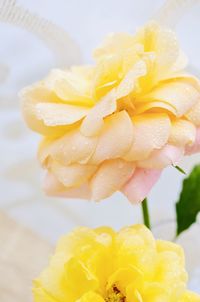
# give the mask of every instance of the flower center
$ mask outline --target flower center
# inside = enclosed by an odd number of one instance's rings
[[[109,291],[107,297],[105,299],[106,302],[125,302],[125,298],[126,299],[124,295],[120,292],[116,286],[113,286]]]

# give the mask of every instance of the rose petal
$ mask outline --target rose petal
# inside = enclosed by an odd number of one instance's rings
[[[145,62],[141,60],[137,62],[133,67],[127,74],[116,89],[116,95],[117,99],[119,99],[126,96],[131,93],[132,90],[133,92],[136,83],[139,78],[145,75],[147,71]]]
[[[163,149],[153,151],[149,158],[145,160],[141,161],[140,160],[137,164],[138,167],[149,169],[162,169],[168,166],[172,165],[176,165],[180,160],[184,154],[184,152],[183,148],[181,148],[171,145],[167,144],[167,145],[162,148]]]
[[[190,111],[185,114],[185,115],[188,119],[190,121],[195,125],[198,126],[200,126],[200,99],[191,109]]]
[[[189,83],[182,81],[177,81],[179,80],[171,82],[167,82],[161,85],[156,88],[150,93],[145,95],[141,100],[142,102],[147,101],[149,106],[148,109],[153,108],[155,108],[154,103],[155,102],[160,102],[166,104],[167,104],[172,107],[172,110],[169,110],[173,113],[178,117],[182,116],[187,112],[198,102],[200,95],[200,94],[194,87],[194,86]],[[156,107],[158,107],[158,104],[156,104]]]
[[[85,106],[93,106],[94,102],[91,95],[91,83],[88,75],[92,73],[94,67],[90,67],[79,67],[73,68],[69,71],[66,71],[57,69],[53,69],[47,78],[45,79],[44,84],[47,88],[55,93],[58,97],[60,99],[67,102],[67,103],[80,106],[80,105]]]
[[[68,198],[83,199],[90,200],[91,196],[91,193],[88,183],[84,183],[84,184],[76,188],[67,188],[57,180],[57,178],[51,173],[47,173],[46,177],[45,178],[43,188],[46,194],[50,196],[55,196]]]
[[[89,111],[90,110],[86,107],[75,106],[66,104],[46,103],[39,103],[35,105],[35,113],[38,120],[42,120],[46,126],[52,126],[69,125],[81,120]]]
[[[48,103],[58,102],[58,100],[56,96],[50,91],[40,83],[33,85],[21,91],[20,95],[21,101],[21,105],[24,118],[27,124],[32,130],[37,132],[43,135],[48,136],[55,137],[61,135],[67,131],[72,127],[74,127],[74,125],[64,125],[50,127],[44,124],[43,120],[40,120],[37,115],[36,107],[39,102]]]
[[[51,161],[49,165],[49,170],[55,175],[59,182],[60,182],[66,187],[72,187],[79,186],[83,183],[87,181],[94,173],[97,168],[96,166],[91,165],[87,165],[75,164],[67,166],[64,166],[55,161]]]
[[[185,151],[186,155],[189,155],[200,152],[200,128],[198,128],[196,132],[196,136],[194,144],[191,146],[187,146],[186,151],[186,153]]]
[[[81,130],[84,135],[89,136],[98,134],[102,127],[104,122],[103,121],[104,118],[109,115],[116,111],[117,107],[116,101],[121,98],[129,94],[133,89],[138,78],[144,75],[146,71],[146,67],[144,62],[140,60],[134,66],[122,81],[117,88],[112,89],[109,93],[100,100],[88,114],[82,123]]]
[[[92,199],[95,200],[99,200],[104,199],[108,197],[116,191],[118,191],[131,176],[134,171],[134,167],[133,163],[131,163],[124,161],[120,159],[115,159],[117,160],[112,160],[106,161],[101,165],[96,173],[93,177],[90,182],[92,193]]]
[[[88,136],[92,136],[96,135],[100,131],[102,126],[103,126],[103,118],[111,114],[115,111],[117,107],[116,102],[116,94],[115,90],[111,90],[108,94],[99,101],[90,111],[86,117],[83,121],[81,128],[81,132],[85,135]]]
[[[181,119],[172,122],[170,135],[169,138],[169,144],[175,145],[178,146],[192,145],[194,143],[196,135],[196,129],[194,125],[191,122]]]
[[[126,111],[123,111],[116,113],[106,119],[104,126],[100,135],[98,143],[95,152],[89,162],[96,164],[101,162],[107,159],[120,157],[124,155],[128,151],[131,146],[133,139],[133,126],[130,118]]]
[[[131,148],[127,154],[123,158],[127,160],[133,161],[138,160],[142,160],[148,157],[151,152],[155,149],[159,149],[166,144],[169,136],[170,128],[170,120],[166,114],[142,114],[144,115],[137,116],[133,118],[134,132],[134,139]]]
[[[97,143],[97,137],[86,137],[79,132],[78,130],[74,130],[69,132],[64,136],[59,139],[52,141],[48,141],[48,139],[44,140],[39,149],[38,156],[41,163],[45,165],[45,160],[50,156],[55,160],[59,162],[64,165],[68,165],[74,163],[82,163],[86,162],[90,158],[94,151]]]
[[[161,174],[162,170],[146,169],[136,168],[135,172],[131,178],[124,186],[121,191],[126,195],[130,202],[135,203],[137,203],[143,201],[144,199],[148,194],[154,185],[158,180]]]

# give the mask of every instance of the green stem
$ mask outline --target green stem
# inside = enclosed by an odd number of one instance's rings
[[[151,229],[150,218],[149,214],[148,205],[147,198],[145,198],[142,203],[142,208],[143,218],[144,224],[145,224],[147,228]]]

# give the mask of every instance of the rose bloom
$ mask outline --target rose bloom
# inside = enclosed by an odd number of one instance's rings
[[[95,64],[91,66],[83,66],[73,67],[69,70],[53,69],[44,80],[23,90],[21,94],[24,117],[29,127],[44,136],[39,148],[38,156],[42,166],[47,170],[47,174],[44,186],[47,194],[73,198],[100,200],[112,195],[116,191],[122,191],[131,202],[138,202],[143,200],[160,176],[163,169],[170,165],[175,165],[184,155],[200,151],[200,84],[199,80],[184,70],[187,64],[186,57],[180,49],[175,34],[170,30],[163,27],[152,21],[134,35],[123,33],[110,35],[100,47],[95,50],[94,54]]]
[[[187,290],[186,286],[187,280],[187,274],[184,268],[184,254],[181,247],[173,243],[160,240],[155,240],[151,232],[144,225],[136,225],[129,227],[125,227],[117,233],[110,228],[106,227],[91,229],[85,227],[79,228],[67,236],[64,236],[59,242],[48,268],[44,270],[38,279],[34,281],[34,302],[146,302],[200,302],[200,296]]]

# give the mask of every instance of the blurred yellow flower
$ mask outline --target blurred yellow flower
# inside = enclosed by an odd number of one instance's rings
[[[51,259],[49,267],[43,271],[40,277],[34,281],[34,302],[146,302],[200,302],[200,296],[187,290],[186,286],[187,280],[187,275],[184,268],[184,254],[182,248],[177,245],[167,241],[155,240],[150,231],[144,225],[136,225],[129,227],[125,227],[117,233],[113,230],[107,227],[103,227],[95,229],[90,229],[85,227],[77,229],[67,236],[64,236],[59,242],[55,253]]]
[[[39,149],[39,159],[42,165],[48,172],[45,184],[46,193],[52,195],[99,200],[104,199],[120,189],[133,203],[143,200],[159,177],[162,169],[169,165],[176,164],[185,153],[200,152],[199,130],[200,126],[200,85],[199,80],[184,71],[187,61],[178,44],[175,34],[170,30],[163,27],[152,21],[134,35],[122,33],[110,35],[105,41],[94,53],[95,62],[94,66],[73,67],[69,70],[54,70],[42,81],[23,90],[21,94],[23,102],[23,111],[25,119],[30,128],[44,136]]]

